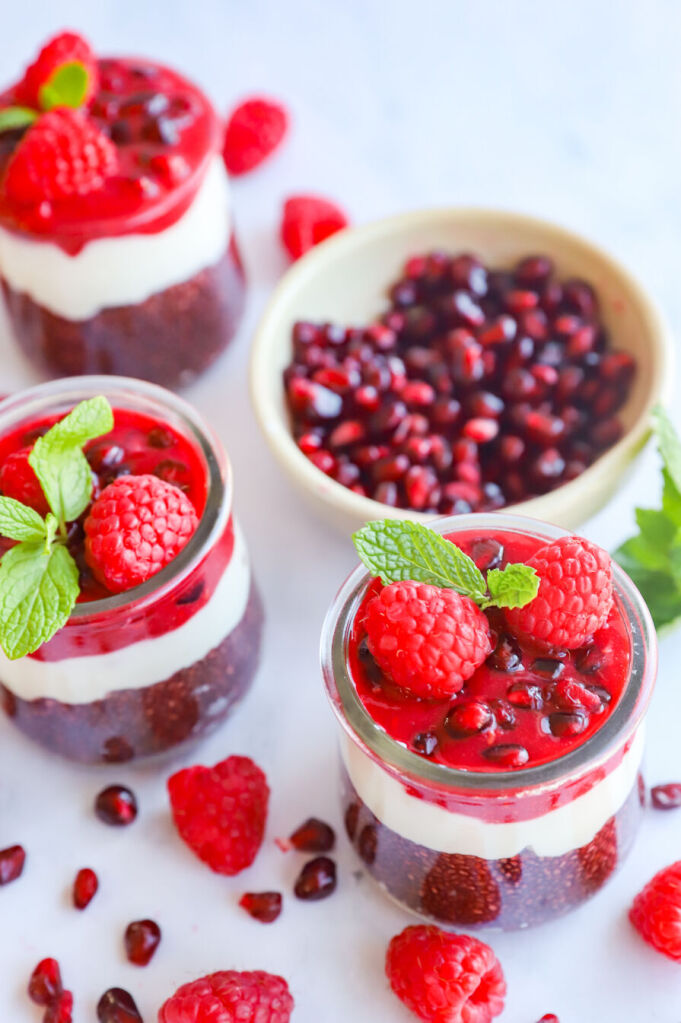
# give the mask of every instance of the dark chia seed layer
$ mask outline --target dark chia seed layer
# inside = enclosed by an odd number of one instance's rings
[[[397,901],[414,912],[439,924],[467,928],[490,927],[506,930],[515,930],[551,920],[576,907],[597,892],[614,873],[630,850],[641,819],[642,805],[640,777],[621,808],[587,845],[556,857],[539,857],[529,848],[510,858],[490,860],[468,855],[440,853],[406,839],[382,824],[358,795],[343,767],[342,772],[342,797],[347,834],[370,875]]]
[[[140,304],[105,308],[87,321],[72,321],[53,313],[36,303],[28,295],[14,291],[4,280],[2,286],[15,335],[26,356],[53,377],[89,374],[113,374],[144,379],[169,387],[185,385],[209,367],[223,350],[236,332],[242,315],[245,298],[245,278],[236,243],[232,238],[229,248],[218,263],[201,271],[190,279],[153,295]]]
[[[100,700],[83,704],[68,704],[52,699],[22,700],[0,683],[5,711],[25,734],[53,752],[82,763],[116,763],[167,752],[192,743],[207,736],[224,721],[233,706],[249,688],[258,665],[263,621],[263,608],[256,586],[252,583],[248,601],[242,620],[222,641],[201,660],[158,683],[141,688],[116,690]]]

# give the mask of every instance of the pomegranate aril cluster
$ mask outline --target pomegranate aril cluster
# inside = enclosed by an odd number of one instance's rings
[[[489,270],[475,256],[433,253],[408,259],[401,279],[389,290],[389,308],[380,321],[363,329],[299,321],[292,329],[293,357],[283,379],[295,440],[308,459],[323,472],[355,492],[391,506],[442,514],[493,510],[548,491],[580,475],[622,432],[617,414],[628,395],[636,367],[630,354],[611,348],[592,287],[582,280],[557,281],[551,261],[543,256],[525,258],[511,271]]]

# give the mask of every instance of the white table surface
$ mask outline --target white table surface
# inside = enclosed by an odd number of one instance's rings
[[[237,504],[267,607],[264,660],[252,693],[224,729],[184,761],[211,763],[231,753],[251,754],[269,774],[273,792],[267,839],[254,867],[236,879],[219,878],[198,863],[175,835],[169,820],[164,783],[169,769],[124,767],[88,771],[51,758],[0,722],[0,848],[20,841],[29,852],[24,877],[0,893],[0,1021],[26,1023],[41,1017],[24,996],[26,978],[39,958],[54,954],[76,996],[75,1023],[95,1021],[95,1004],[106,987],[117,985],[133,991],[146,1023],[153,1023],[160,1002],[186,980],[223,968],[264,968],[286,976],[296,997],[296,1023],[406,1023],[411,1017],[386,988],[382,965],[387,940],[410,921],[362,877],[340,828],[336,799],[335,726],[322,692],[317,662],[317,637],[326,606],[355,560],[350,542],[313,516],[282,476],[258,433],[245,388],[249,338],[267,294],[286,266],[275,240],[280,202],[289,192],[313,189],[344,201],[356,222],[418,206],[449,202],[499,205],[557,219],[611,248],[646,284],[677,330],[681,326],[680,69],[681,6],[670,0],[573,0],[569,3],[375,0],[272,0],[33,2],[2,4],[0,79],[9,80],[43,37],[69,22],[87,32],[101,52],[141,52],[175,63],[193,74],[224,108],[248,91],[267,90],[289,102],[296,122],[290,140],[276,160],[234,187],[236,211],[251,287],[248,315],[233,349],[186,395],[202,407],[226,441],[236,472]],[[632,894],[660,867],[681,856],[681,810],[675,815],[650,812],[634,852],[614,882],[579,912],[533,932],[489,938],[505,969],[509,991],[503,1023],[534,1023],[544,1012],[557,1012],[562,1023],[681,1023],[681,969],[643,945],[625,920]],[[311,813],[330,819],[339,828],[339,889],[323,904],[302,904],[288,897],[280,920],[267,928],[251,920],[235,905],[242,891],[278,887],[288,895],[302,859],[280,853],[272,842]],[[662,641],[660,681],[649,718],[648,779],[653,782],[681,778],[678,732],[680,632]],[[654,498],[660,490],[656,457],[648,450],[633,478],[609,507],[583,529],[593,539],[611,547],[629,533],[636,497]],[[114,780],[132,785],[139,797],[141,813],[134,827],[117,832],[98,823],[90,809],[97,790]],[[146,915],[160,922],[164,939],[152,964],[143,971],[126,963],[121,947],[125,924]],[[68,905],[72,877],[85,864],[98,870],[102,889],[83,915]],[[2,339],[0,390],[21,386],[36,378]]]

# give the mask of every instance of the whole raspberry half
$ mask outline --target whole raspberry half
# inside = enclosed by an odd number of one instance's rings
[[[144,582],[158,572],[179,554],[196,530],[198,519],[192,503],[180,489],[152,475],[134,476],[121,476],[107,486],[93,504],[85,523],[85,554],[87,562],[96,578],[112,593],[125,591]]]
[[[540,579],[539,591],[535,599],[523,607],[505,611],[507,622],[515,632],[550,646],[573,649],[583,646],[592,634],[604,625],[612,606],[613,598],[612,564],[609,555],[598,546],[580,537],[568,536],[559,539],[539,549],[526,563],[535,569]]]
[[[365,623],[369,649],[377,663],[396,685],[416,696],[427,698],[444,698],[458,693],[492,650],[487,618],[472,600],[453,591],[422,583],[401,580],[384,587],[367,604]]]
[[[239,972],[230,970],[218,972],[184,985],[164,1003],[159,1012],[158,1023],[288,1023],[295,1003],[284,978],[261,971]]]
[[[4,180],[5,194],[20,204],[38,204],[45,200],[59,200],[75,196],[83,196],[99,190],[118,169],[117,151],[110,139],[80,110],[64,107],[58,107],[40,116],[23,137],[8,165]]]
[[[4,461],[0,470],[0,490],[4,496],[12,498],[31,507],[44,517],[50,509],[37,477],[28,460],[32,447],[25,447],[9,455]]]
[[[410,1010],[427,1023],[488,1023],[503,1011],[506,986],[501,967],[492,949],[481,941],[468,935],[447,933],[434,926],[417,925],[408,927],[392,939],[388,947],[386,959],[386,972],[393,991]]]
[[[27,68],[23,79],[16,88],[15,93],[16,102],[36,109],[40,108],[40,90],[51,78],[58,69],[66,64],[79,63],[84,66],[88,74],[88,85],[85,102],[89,101],[97,90],[98,82],[98,72],[95,57],[88,42],[78,34],[70,31],[65,31],[54,37],[43,47],[34,63]]]
[[[235,875],[252,864],[262,843],[267,815],[269,791],[265,774],[249,757],[231,756],[212,767],[195,766],[184,769],[171,776],[167,783],[174,820],[180,836],[202,861],[218,874]]]
[[[635,898],[629,913],[630,919],[643,938],[657,950],[677,962],[681,962],[681,860],[657,873]]]
[[[288,125],[288,115],[284,107],[276,101],[262,97],[253,97],[240,104],[232,113],[227,123],[223,153],[225,164],[229,172],[234,175],[244,174],[254,169],[264,161],[281,143],[287,131]]]
[[[321,197],[308,195],[299,195],[289,198],[284,204],[281,228],[281,237],[284,247],[293,259],[297,259],[313,247],[348,225],[347,216],[337,205]]]

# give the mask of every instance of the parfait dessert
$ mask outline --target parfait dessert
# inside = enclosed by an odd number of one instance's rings
[[[86,40],[68,31],[49,42],[21,79],[0,96],[0,275],[13,329],[24,352],[52,375],[99,373],[127,375],[171,386],[186,383],[212,363],[234,334],[242,313],[245,284],[232,226],[228,178],[221,154],[223,127],[210,101],[195,85],[168,67],[138,58],[96,58]]]
[[[190,406],[153,384],[110,377],[88,377],[43,384],[3,403],[0,409],[0,533],[4,537],[0,571],[0,688],[6,713],[21,730],[50,750],[82,762],[117,762],[164,752],[199,739],[218,726],[249,687],[258,663],[262,623],[262,607],[253,583],[244,539],[233,516],[231,471],[221,445]]]
[[[571,909],[599,890],[629,852],[641,815],[640,769],[643,749],[643,721],[656,673],[655,633],[647,610],[634,585],[598,546],[543,523],[506,515],[474,515],[442,520],[433,531],[418,523],[389,521],[368,524],[354,538],[369,573],[359,569],[347,580],[327,618],[322,645],[324,676],[341,727],[342,797],[347,832],[368,871],[396,901],[443,925],[515,929],[543,922]]]

